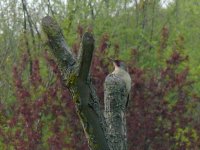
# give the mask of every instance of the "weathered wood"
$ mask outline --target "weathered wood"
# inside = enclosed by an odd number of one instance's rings
[[[104,85],[104,103],[105,107],[104,110],[104,114],[106,121],[107,125],[106,133],[109,138],[108,139],[109,145],[111,145],[111,149],[114,150],[127,150],[127,146],[126,129],[126,120],[125,116],[126,112],[127,94],[126,86],[124,81],[119,77],[114,74],[109,74],[106,78]]]
[[[89,33],[85,33],[82,40],[82,47],[79,56],[78,60],[75,60],[72,53],[67,45],[65,41],[61,30],[59,26],[51,17],[47,16],[47,17],[43,18],[42,23],[43,29],[47,36],[49,41],[49,45],[53,54],[57,58],[62,74],[65,84],[68,88],[76,105],[77,113],[81,121],[84,130],[88,140],[89,145],[92,150],[110,150],[104,130],[105,130],[105,121],[101,112],[99,102],[89,77],[89,71],[91,63],[92,56],[94,48],[94,40],[93,36]]]
[[[62,32],[59,26],[56,21],[55,21],[49,16],[47,16],[42,19],[42,24],[43,30],[46,34],[48,38],[48,43],[51,48],[52,51],[55,56],[59,62],[59,65],[62,65],[67,68],[73,66],[75,63],[75,59],[66,43]]]
[[[118,77],[111,74],[106,78],[105,85],[105,112],[104,110],[105,119],[100,109],[99,101],[94,88],[90,80],[89,74],[94,48],[94,39],[91,33],[88,32],[83,35],[82,44],[79,53],[78,59],[76,60],[66,43],[63,36],[62,32],[58,24],[49,16],[42,19],[42,27],[48,38],[49,45],[53,54],[56,58],[61,71],[64,83],[69,90],[76,107],[77,113],[80,119],[88,141],[90,149],[95,150],[127,150],[126,137],[126,128],[125,113],[127,98],[126,87],[124,81]]]

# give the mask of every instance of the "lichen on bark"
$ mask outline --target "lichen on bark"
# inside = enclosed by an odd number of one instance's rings
[[[81,47],[78,59],[75,58],[66,43],[64,39],[63,34],[59,26],[54,19],[47,15],[42,21],[42,25],[43,29],[47,36],[50,49],[56,58],[62,75],[64,85],[69,89],[70,93],[75,104],[77,113],[82,124],[85,134],[87,138],[90,149],[95,150],[118,150],[117,147],[122,148],[119,150],[126,150],[126,145],[122,145],[122,139],[125,135],[121,134],[123,128],[125,132],[123,121],[123,117],[125,109],[125,105],[123,103],[125,95],[123,94],[125,89],[124,83],[119,79],[115,78],[117,79],[112,83],[116,83],[115,88],[113,84],[112,88],[109,87],[109,82],[106,82],[107,91],[105,91],[106,97],[105,95],[106,100],[110,99],[116,107],[112,113],[116,115],[113,119],[120,124],[114,126],[108,121],[109,117],[106,116],[106,121],[101,110],[99,100],[96,94],[94,86],[92,84],[89,73],[94,49],[94,43],[95,41],[92,34],[87,31],[83,36]],[[115,136],[119,138],[118,140],[113,138],[111,137]],[[111,132],[110,125],[115,132]],[[116,97],[117,94],[120,97]],[[109,134],[106,134],[107,130]],[[119,133],[117,130],[118,127]]]
[[[92,87],[92,83],[89,80],[89,73],[94,47],[94,39],[92,34],[88,32],[84,34],[82,41],[82,46],[78,60],[75,59],[72,53],[67,45],[65,41],[61,30],[59,26],[54,19],[49,16],[42,19],[42,25],[43,29],[47,36],[49,45],[53,54],[56,58],[63,77],[63,81],[66,86],[69,90],[75,103],[77,113],[80,119],[88,141],[90,149],[95,150],[110,150],[105,136],[104,127],[102,122],[105,122],[100,110],[100,106],[96,95],[95,91]]]
[[[108,139],[109,145],[112,145],[111,149],[114,150],[127,150],[126,128],[126,117],[125,119],[126,109],[127,95],[125,82],[119,77],[113,74],[109,74],[106,78],[104,85],[104,106],[105,104],[104,110],[104,114],[107,126],[106,131],[107,136],[109,137]]]

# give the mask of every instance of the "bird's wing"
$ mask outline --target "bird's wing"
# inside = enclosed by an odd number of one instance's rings
[[[130,92],[127,97],[126,105],[125,105],[127,109],[130,99]]]

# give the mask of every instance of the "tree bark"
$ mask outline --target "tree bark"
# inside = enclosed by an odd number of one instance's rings
[[[90,149],[95,150],[117,150],[112,147],[116,147],[117,144],[109,141],[113,141],[110,139],[110,134],[105,134],[106,129],[108,129],[105,119],[102,112],[101,113],[99,101],[94,88],[91,82],[89,74],[94,48],[94,39],[91,33],[87,32],[83,35],[82,41],[81,48],[79,52],[78,59],[76,60],[66,43],[63,36],[62,32],[59,26],[50,16],[45,16],[42,21],[42,27],[48,38],[50,48],[52,52],[56,58],[60,69],[62,74],[64,84],[69,90],[76,107],[76,110],[83,127],[86,137],[87,137]],[[121,127],[118,127],[120,131],[121,134]],[[114,130],[117,131],[117,128]],[[110,145],[114,144],[115,146]]]
[[[76,106],[77,113],[81,121],[84,130],[88,140],[89,146],[92,150],[110,150],[105,136],[104,129],[104,125],[103,127],[104,122],[103,115],[101,114],[99,102],[91,82],[89,76],[88,76],[91,63],[92,56],[94,48],[94,40],[93,36],[89,33],[85,33],[82,40],[82,49],[80,50],[79,59],[75,60],[74,56],[67,45],[65,41],[61,30],[58,24],[50,17],[48,16],[42,19],[42,26],[44,31],[47,35],[49,41],[49,45],[53,54],[57,59],[62,75],[64,83],[68,88],[71,94]]]
[[[111,74],[106,77],[106,79],[104,85],[104,102],[105,106],[104,111],[104,115],[106,120],[107,126],[106,132],[108,139],[109,145],[113,146],[112,147],[111,150],[127,150],[126,121],[126,120],[125,116],[126,112],[127,94],[125,82],[115,75]]]

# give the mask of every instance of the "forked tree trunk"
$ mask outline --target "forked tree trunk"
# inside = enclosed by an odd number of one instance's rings
[[[77,60],[74,58],[72,53],[67,45],[65,41],[61,30],[59,26],[51,17],[48,16],[43,18],[42,23],[42,27],[48,38],[50,48],[52,52],[56,58],[62,74],[64,84],[68,87],[69,90],[76,107],[77,113],[81,122],[87,138],[90,149],[95,150],[118,150],[118,145],[120,145],[120,150],[126,150],[126,145],[122,145],[126,140],[126,135],[122,131],[124,130],[125,132],[123,110],[120,108],[125,107],[120,104],[119,110],[116,108],[115,110],[120,112],[116,114],[119,115],[120,119],[116,119],[116,123],[118,123],[118,126],[114,126],[109,123],[109,121],[106,121],[100,109],[99,101],[94,88],[92,84],[89,76],[89,72],[93,53],[94,47],[94,39],[91,33],[85,33],[82,40],[82,44],[81,48],[79,52],[79,56]],[[123,91],[125,87],[123,82],[119,80],[114,81],[120,86],[116,86],[112,91],[114,92],[109,92],[110,88],[108,88],[108,92],[112,98],[112,101],[116,97],[118,97],[117,94],[113,90],[118,90]],[[109,131],[109,134],[106,134],[110,126],[113,128],[113,132]],[[116,104],[120,102],[120,98],[116,98]],[[115,137],[113,143],[112,132]],[[121,94],[121,100],[123,100],[123,96]],[[110,99],[106,97],[107,101]],[[115,118],[112,122],[113,125]],[[107,120],[110,118],[106,117]],[[111,93],[113,93],[113,97]]]

